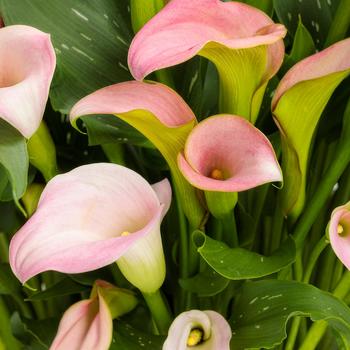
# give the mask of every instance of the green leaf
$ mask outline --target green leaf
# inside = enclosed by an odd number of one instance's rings
[[[11,324],[12,332],[16,338],[26,345],[25,349],[35,350],[39,350],[48,349],[57,331],[58,324],[59,320],[55,318],[51,318],[42,320],[37,320],[22,318],[20,316],[16,311],[11,318]]]
[[[0,294],[11,295],[16,295],[20,294],[21,288],[21,286],[19,282],[12,272],[12,271],[9,264],[5,263],[1,263],[0,266]]]
[[[112,277],[109,272],[108,268],[103,268],[101,269],[100,269],[84,273],[74,274],[70,274],[69,277],[74,281],[80,284],[87,286],[92,286],[96,280],[100,279],[108,281],[111,280]]]
[[[326,39],[333,17],[340,0],[273,0],[275,10],[277,14],[279,21],[283,23],[287,28],[289,33],[294,36],[298,26],[299,16],[307,29],[311,34],[317,47],[321,48]]]
[[[233,308],[233,316],[230,322],[233,333],[231,344],[231,348],[237,350],[263,348],[271,348],[281,343],[286,337],[286,329],[287,321],[293,316],[299,315],[311,317],[312,321],[321,320],[326,320],[333,329],[340,333],[350,342],[350,309],[346,304],[330,294],[310,285],[294,281],[264,280],[266,281],[248,282],[244,285],[240,294]]]
[[[300,17],[298,23],[298,24],[293,43],[292,49],[289,55],[286,55],[286,58],[282,68],[282,72],[283,74],[290,68],[299,61],[306,57],[315,53],[316,49],[312,38],[309,32],[302,22]]]
[[[35,300],[46,300],[59,297],[68,295],[81,293],[91,289],[84,285],[76,283],[69,277],[65,278],[43,291],[41,291],[31,295],[28,299],[32,301]]]
[[[215,271],[209,268],[202,272],[201,272],[193,277],[185,279],[180,279],[179,283],[182,288],[193,293],[197,294],[201,297],[206,297],[213,296],[219,293],[225,289],[229,283],[228,279],[221,276]]]
[[[296,252],[294,242],[292,238],[288,238],[281,246],[281,247],[270,256],[267,257],[251,251],[241,248],[230,248],[224,243],[213,239],[207,236],[202,231],[195,231],[193,235],[193,240],[199,253],[208,264],[218,273],[224,277],[231,280],[238,280],[263,277],[279,271],[294,262]]]
[[[6,172],[7,177],[12,189],[12,193],[11,197],[5,196],[6,190],[4,191],[4,179],[1,180],[2,185],[0,185],[4,192],[0,193],[3,200],[10,200],[12,198],[17,201],[25,192],[27,184],[27,178],[29,163],[25,138],[13,127],[0,118],[0,162]]]
[[[104,86],[131,79],[127,66],[127,56],[128,48],[132,35],[130,24],[127,19],[131,16],[127,13],[128,0],[93,0],[89,1],[83,0],[0,0],[0,10],[6,25],[17,24],[25,24],[33,26],[43,31],[51,34],[57,57],[57,66],[50,94],[52,104],[54,108],[66,114],[75,102],[86,95]]]
[[[120,321],[116,321],[116,327],[117,331],[113,335],[112,343],[109,349],[112,350],[118,350],[122,349],[129,350],[138,350],[142,349],[147,350],[161,350],[165,339],[163,336],[157,336],[150,333],[145,333],[134,328],[130,325]]]

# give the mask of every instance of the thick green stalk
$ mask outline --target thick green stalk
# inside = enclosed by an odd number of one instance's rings
[[[318,214],[323,207],[328,198],[332,192],[334,186],[346,168],[350,161],[350,155],[349,148],[343,146],[339,152],[335,154],[335,158],[332,164],[329,166],[322,179],[317,190],[310,201],[310,205],[306,206],[303,214],[297,224],[294,232],[294,236],[298,250],[302,249],[303,243],[315,220]]]
[[[288,333],[288,336],[287,341],[285,346],[285,350],[294,350],[295,348],[295,344],[299,330],[299,328],[301,321],[302,318],[298,316],[296,317],[294,317],[290,330]]]
[[[168,308],[166,305],[159,290],[153,293],[143,293],[144,298],[159,332],[159,333],[164,335],[168,333],[167,332],[172,321],[172,318]]]
[[[329,242],[326,238],[326,236],[323,236],[316,245],[313,249],[310,255],[306,269],[304,274],[303,281],[305,283],[309,283],[313,270],[318,259],[323,250],[326,248]]]
[[[49,130],[44,121],[42,121],[38,129],[28,141],[27,146],[29,158],[30,163],[35,167],[42,173],[44,177],[46,182],[47,182],[57,174],[56,149]]]

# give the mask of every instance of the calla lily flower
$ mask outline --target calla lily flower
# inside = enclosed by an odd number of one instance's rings
[[[220,78],[220,112],[236,114],[243,116],[254,123],[257,117],[268,80],[277,72],[282,63],[284,55],[284,46],[282,38],[287,34],[284,26],[273,22],[264,12],[245,4],[238,2],[223,2],[219,0],[172,0],[137,33],[130,47],[128,59],[130,70],[136,80],[142,80],[149,74],[160,69],[172,66],[186,61],[198,54],[210,60],[216,65]]]
[[[25,138],[30,138],[38,128],[42,119],[48,97],[49,89],[55,67],[56,61],[54,49],[51,43],[49,34],[44,33],[33,27],[22,25],[15,25],[0,28],[0,53],[1,57],[0,78],[0,117],[17,129]]]
[[[49,350],[64,350],[68,349],[75,350],[107,350],[112,340],[113,325],[112,320],[132,310],[137,304],[137,300],[134,294],[130,291],[118,288],[105,281],[99,280],[95,282],[90,299],[80,301],[69,307],[64,314],[60,322],[57,334]]]
[[[204,212],[194,190],[183,177],[177,166],[176,157],[183,148],[188,135],[197,121],[191,109],[177,93],[163,84],[152,82],[147,83],[134,81],[130,81],[109,86],[96,91],[77,102],[70,112],[71,122],[75,125],[78,118],[85,115],[102,114],[113,114],[133,126],[143,134],[155,145],[165,158],[170,168],[174,180],[179,190],[183,208],[193,227],[198,227],[204,215]]]
[[[302,210],[305,202],[305,193],[308,158],[317,124],[322,112],[336,87],[350,74],[350,38],[339,42],[318,53],[304,59],[291,68],[279,83],[272,101],[272,109],[276,123],[281,131],[282,139],[282,153],[283,159],[282,166],[285,177],[285,183],[283,191],[283,205],[285,213],[296,219]]]
[[[328,232],[331,245],[335,253],[348,270],[350,270],[350,201],[344,205],[335,208],[331,216],[330,222],[328,228]]]
[[[208,311],[191,310],[180,314],[173,322],[169,330],[167,338],[163,346],[163,350],[185,350],[189,349],[214,350],[229,350],[230,348],[229,344],[232,334],[231,329],[227,321],[218,312],[207,310]]]
[[[165,180],[151,186],[138,174],[127,168],[115,164],[99,163],[79,167],[65,174],[56,176],[48,183],[41,196],[36,212],[14,236],[10,244],[10,263],[13,271],[22,283],[41,272],[51,270],[67,273],[79,273],[97,269],[117,261],[119,267],[127,279],[144,293],[152,293],[160,288],[165,278],[165,265],[160,234],[160,222],[170,206],[171,190],[169,182]]]
[[[192,131],[187,139],[184,151],[178,155],[178,164],[185,178],[194,186],[203,190],[222,192],[236,192],[246,190],[268,182],[282,181],[282,174],[273,149],[268,139],[261,132],[242,117],[230,115],[218,115],[206,119],[198,124]]]

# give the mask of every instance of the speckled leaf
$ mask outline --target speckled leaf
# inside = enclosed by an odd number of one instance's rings
[[[27,177],[29,162],[25,138],[14,128],[4,121],[5,120],[0,119],[0,164],[2,165],[1,176],[2,176],[1,185],[2,190],[0,194],[0,198],[3,200],[10,200],[11,197],[17,201],[25,192],[27,184]],[[12,189],[12,193],[9,195],[8,191],[6,191],[6,187],[3,176],[4,174],[3,170],[5,170],[7,177]]]
[[[126,59],[129,43],[132,37],[129,20],[130,16],[127,12],[129,2],[125,0],[59,0],[0,0],[0,11],[6,25],[22,23],[36,27],[43,31],[50,33],[57,56],[57,66],[50,95],[54,109],[67,113],[75,102],[84,96],[104,86],[131,79],[127,66]]]
[[[161,336],[157,336],[150,333],[145,333],[136,329],[132,327],[128,324],[117,320],[116,327],[116,331],[113,335],[113,339],[109,350],[118,350],[122,349],[129,350],[138,350],[142,349],[147,350],[161,350],[165,337]]]
[[[225,289],[229,283],[228,279],[221,276],[217,272],[210,268],[198,274],[193,277],[185,279],[180,279],[179,283],[182,288],[193,293],[197,294],[201,297],[206,297],[213,296],[219,293]]]
[[[285,60],[281,69],[281,74],[285,74],[292,66],[302,59],[315,53],[316,49],[312,37],[307,29],[303,24],[299,17],[298,26],[294,38],[293,45],[290,54],[286,56]]]
[[[311,317],[312,321],[321,320],[326,320],[331,327],[336,331],[342,334],[345,339],[350,343],[350,309],[346,304],[330,294],[310,285],[293,281],[267,280],[255,282],[247,282],[243,287],[233,309],[234,313],[230,322],[233,333],[231,344],[231,349],[237,350],[263,348],[271,348],[281,343],[286,337],[286,328],[287,322],[292,316],[301,315]]]
[[[83,120],[88,133],[89,143],[90,146],[103,144],[108,143],[127,143],[140,146],[149,147],[154,147],[144,136],[125,122],[119,119],[114,116],[108,115],[101,116],[95,115],[97,116],[92,116],[82,117]]]
[[[202,231],[195,231],[193,235],[193,240],[199,253],[206,262],[218,273],[224,277],[231,280],[239,280],[251,278],[257,278],[269,275],[278,271],[286,267],[294,261],[296,252],[295,248],[295,244],[292,238],[288,238],[272,255],[267,257],[251,251],[241,248],[229,248],[225,243],[213,239],[207,236]]]
[[[280,21],[287,27],[290,34],[294,36],[298,26],[299,16],[306,27],[311,34],[317,47],[321,48],[327,36],[333,16],[338,6],[339,0],[273,0],[275,10]]]

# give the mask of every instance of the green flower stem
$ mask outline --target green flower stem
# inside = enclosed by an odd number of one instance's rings
[[[180,269],[179,274],[180,278],[186,278],[189,276],[188,271],[188,253],[189,243],[186,218],[183,211],[181,204],[180,198],[177,187],[174,185],[174,190],[175,194],[177,211],[178,213],[179,231],[179,267]],[[186,303],[187,293],[184,289],[180,288],[179,305],[180,310],[184,310],[183,309]]]
[[[42,121],[38,129],[27,142],[27,146],[29,158],[30,163],[40,171],[44,177],[46,182],[47,182],[57,174],[56,148],[51,136],[50,132],[44,121]]]
[[[151,293],[142,293],[147,304],[150,310],[152,316],[160,334],[166,335],[172,321],[172,317],[167,306],[166,305],[160,292],[160,290],[155,291],[157,292]]]
[[[254,219],[252,231],[253,231],[252,235],[253,239],[253,241],[255,237],[260,223],[262,211],[264,207],[264,205],[268,191],[269,187],[269,183],[261,186],[257,188],[254,194],[253,201],[253,205],[254,205],[253,209],[254,215]]]
[[[4,349],[18,350],[22,349],[21,348],[19,344],[12,334],[10,324],[10,315],[7,308],[5,303],[2,297],[0,297],[0,337],[1,341],[4,345]]]
[[[124,152],[124,145],[120,143],[106,143],[101,145],[103,151],[110,162],[121,165],[125,165]]]
[[[268,255],[269,253],[269,247],[272,237],[272,217],[270,216],[265,216],[263,223],[264,233],[263,238],[264,236],[263,243],[263,249],[264,255]]]
[[[329,196],[332,192],[334,186],[346,168],[350,161],[349,142],[344,142],[345,144],[341,145],[340,150],[335,153],[335,158],[332,164],[327,169],[317,190],[310,201],[310,205],[306,206],[303,214],[298,222],[294,231],[294,238],[296,242],[297,249],[300,251],[303,247],[303,243],[307,235],[316,219],[318,214],[325,204]]]
[[[0,262],[8,262],[8,257],[9,245],[8,240],[5,234],[1,232],[0,233]]]
[[[233,212],[232,212],[225,216],[226,217],[222,220],[223,234],[223,239],[229,246],[234,248],[239,246],[237,230],[235,216]]]
[[[320,278],[317,280],[317,284],[320,289],[327,291],[331,291],[331,281],[333,273],[334,266],[336,259],[336,258],[333,251],[331,247],[327,247],[325,253],[322,258],[321,262],[321,266],[318,268],[318,272],[317,276]]]
[[[350,0],[340,0],[337,10],[334,17],[325,42],[325,48],[336,42],[343,39],[345,37],[350,24],[350,10],[349,12],[350,4]]]
[[[282,238],[283,229],[284,225],[284,215],[283,215],[281,202],[280,200],[282,191],[277,196],[276,204],[272,225],[272,236],[270,242],[269,253],[271,253],[277,249],[280,245]]]
[[[31,303],[35,311],[36,315],[38,319],[45,319],[47,316],[46,312],[46,308],[43,301],[42,300],[38,300],[36,301],[32,301]],[[38,276],[31,278],[31,287],[32,287],[37,291],[41,289],[40,286],[39,276]],[[25,288],[25,293],[29,296],[34,293],[30,290],[26,288]]]
[[[316,263],[320,255],[327,246],[329,242],[326,238],[326,236],[323,236],[316,245],[313,249],[310,255],[303,279],[303,282],[308,283],[309,283],[311,276],[312,273]]]
[[[294,350],[295,348],[295,344],[299,330],[299,328],[301,321],[302,318],[297,316],[298,317],[294,317],[290,330],[288,333],[288,335],[287,342],[285,346],[285,350]]]
[[[333,271],[331,282],[331,288],[332,290],[336,288],[337,285],[341,279],[343,275],[344,271],[344,266],[340,260],[336,259],[335,264]]]
[[[17,295],[12,295],[14,299],[17,304],[22,315],[27,318],[32,318],[33,316],[32,310],[31,309],[28,303],[24,301],[22,297]]]
[[[299,350],[314,350],[323,336],[327,328],[328,324],[327,322],[322,320],[323,321],[318,321],[313,324],[310,329],[306,337]],[[346,271],[333,293],[334,296],[340,299],[344,299],[350,290],[350,271]]]

